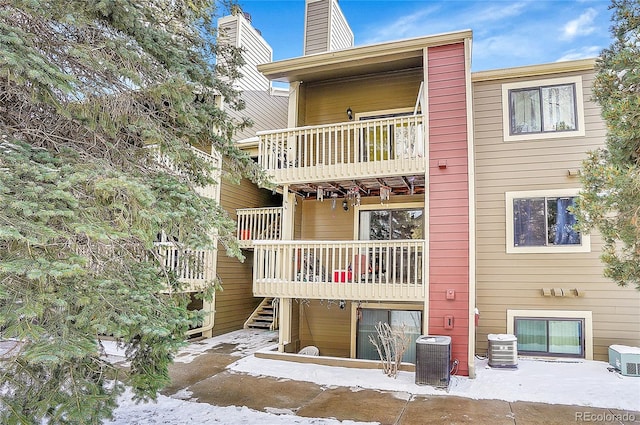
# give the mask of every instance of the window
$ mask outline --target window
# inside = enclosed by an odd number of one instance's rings
[[[423,228],[424,222],[422,209],[387,209],[385,210],[373,210],[361,211],[359,221],[360,225],[359,240],[390,240],[423,239]]]
[[[551,190],[549,191],[512,192],[506,193],[507,221],[507,253],[528,252],[552,252],[556,251],[575,252],[588,252],[590,248],[590,240],[588,235],[583,235],[575,229],[576,221],[571,209],[574,205],[578,190]]]
[[[360,240],[373,241],[414,240],[422,240],[424,236],[424,205],[420,203],[408,203],[394,208],[376,209],[380,206],[372,205],[362,205],[359,210],[355,237]],[[416,248],[415,244],[380,244],[367,248],[363,258],[353,259],[353,269],[357,276],[368,274],[362,270],[368,270],[373,279],[387,279],[405,282],[421,282],[423,277],[423,254],[422,247]]]
[[[584,358],[588,360],[593,359],[593,346],[592,313],[587,311],[540,310],[507,310],[507,333],[517,336],[517,346],[519,354],[527,355]]]
[[[580,78],[566,78],[543,81],[503,84],[503,97],[505,140],[521,140],[584,135],[584,130],[582,106],[582,88]]]
[[[535,318],[522,318],[516,317],[514,326],[515,332],[518,342],[517,348],[519,353],[526,354],[535,354],[584,358],[584,321],[580,319],[557,319]]]

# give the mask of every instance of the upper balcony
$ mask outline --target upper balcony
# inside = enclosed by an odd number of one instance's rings
[[[381,186],[390,186],[395,193],[403,190],[408,192],[424,186],[424,176],[427,166],[425,156],[424,115],[414,114],[322,125],[300,127],[281,130],[258,132],[259,142],[258,161],[277,185],[288,185],[291,191],[301,193],[317,193],[319,188],[331,191],[349,190],[356,185],[366,193],[378,191]]]

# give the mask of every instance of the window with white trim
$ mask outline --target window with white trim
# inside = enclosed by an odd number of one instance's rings
[[[590,239],[588,235],[581,234],[576,228],[576,219],[572,211],[578,192],[577,188],[557,190],[517,192],[506,192],[506,204],[507,236],[506,245],[508,253],[557,252],[590,252]]]
[[[591,311],[547,310],[515,310],[507,309],[507,333],[517,336],[518,354],[539,356],[583,358],[589,360],[593,360],[593,323]]]
[[[565,78],[504,84],[502,88],[503,98],[504,135],[506,141],[513,140],[523,140],[544,138],[569,137],[584,135],[584,125],[581,77]]]

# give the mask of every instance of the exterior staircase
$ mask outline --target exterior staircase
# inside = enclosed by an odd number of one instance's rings
[[[278,329],[278,298],[264,298],[244,324],[244,328],[265,329],[273,330]]]

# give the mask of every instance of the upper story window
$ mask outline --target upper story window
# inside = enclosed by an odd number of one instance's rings
[[[422,209],[389,209],[385,210],[365,210],[360,212],[359,225],[360,225],[359,236],[359,240],[393,240],[422,239],[424,236],[424,221]]]
[[[584,135],[584,120],[581,77],[575,77],[521,82],[502,85],[503,99],[503,120],[505,141],[569,137]]]
[[[591,249],[589,235],[583,235],[574,228],[576,221],[575,217],[571,211],[578,193],[575,189],[567,190],[532,191],[524,192],[507,192],[506,196],[507,218],[507,253],[587,252]]]

